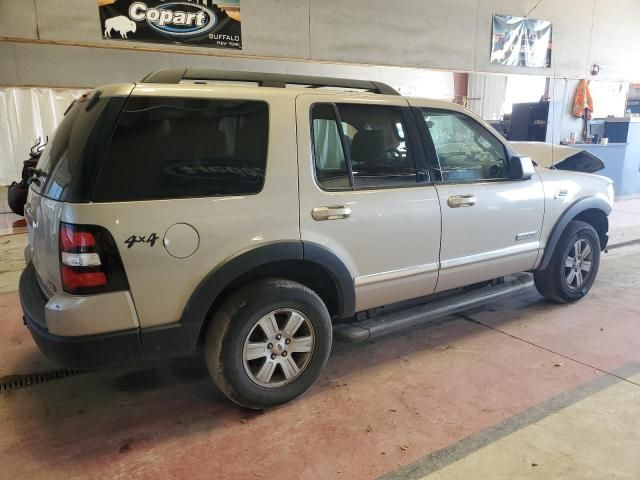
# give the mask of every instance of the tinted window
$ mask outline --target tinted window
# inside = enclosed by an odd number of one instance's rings
[[[93,92],[82,97],[73,104],[54,133],[37,166],[46,173],[41,191],[43,195],[56,200],[66,200],[70,189],[72,180],[81,174],[85,148],[89,137],[99,117],[104,110],[109,100],[101,97]],[[36,191],[38,186],[33,184]]]
[[[227,195],[254,194],[261,190],[264,182],[268,135],[268,107],[266,103],[256,101],[192,99],[157,97],[131,97],[127,102],[104,157],[94,193],[94,201],[122,201]]]
[[[313,110],[313,130],[317,177],[320,184],[326,189],[341,189],[351,187],[360,189],[414,185],[417,183],[417,173],[412,153],[405,140],[405,127],[400,108],[374,105],[348,104],[337,104],[338,117],[337,119],[332,104],[316,105]],[[349,184],[349,169],[351,169],[354,185]]]
[[[448,111],[435,111],[423,110],[424,117],[436,150],[441,169],[441,180],[447,182],[460,182],[508,178],[507,171],[506,151],[502,143],[480,124],[471,118],[461,113]]]

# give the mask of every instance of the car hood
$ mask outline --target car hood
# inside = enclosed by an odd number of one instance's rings
[[[605,167],[604,163],[595,155],[581,148],[561,145],[556,145],[539,142],[509,142],[519,153],[530,157],[538,164],[544,167],[557,169],[590,173],[594,173],[601,170]]]

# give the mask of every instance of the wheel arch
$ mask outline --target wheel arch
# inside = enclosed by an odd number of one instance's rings
[[[557,221],[552,230],[545,247],[543,256],[537,270],[545,270],[548,266],[559,239],[567,226],[572,221],[579,220],[592,225],[597,232],[600,239],[601,247],[604,251],[608,241],[608,215],[611,211],[611,207],[605,200],[595,197],[587,197],[578,200],[569,206]]]
[[[355,291],[353,279],[348,269],[336,255],[324,247],[310,242],[292,241],[290,242],[278,242],[258,247],[235,256],[209,273],[194,290],[181,316],[180,323],[184,324],[199,325],[198,332],[202,334],[211,315],[230,293],[246,283],[262,278],[277,277],[296,281],[314,290],[323,300],[333,318],[345,318],[355,314]]]

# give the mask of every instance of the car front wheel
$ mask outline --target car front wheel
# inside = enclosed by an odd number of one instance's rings
[[[535,272],[534,277],[536,287],[543,296],[553,301],[561,303],[570,303],[581,299],[587,294],[593,285],[599,268],[600,256],[600,241],[596,230],[589,224],[579,221],[571,221],[558,241],[547,269]]]
[[[233,293],[213,318],[205,339],[205,356],[208,369],[214,382],[232,401],[247,408],[262,409],[290,401],[305,392],[315,381],[328,358],[332,342],[332,327],[330,317],[325,305],[317,294],[301,284],[283,279],[268,279],[255,282]]]

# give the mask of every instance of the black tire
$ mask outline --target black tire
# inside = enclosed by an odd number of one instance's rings
[[[548,266],[545,270],[535,271],[534,278],[536,287],[540,294],[552,301],[559,303],[571,303],[582,299],[592,287],[598,273],[601,249],[599,236],[595,229],[589,224],[581,221],[572,221],[568,225],[557,243]],[[587,242],[592,250],[591,267],[586,278],[581,285],[570,286],[567,281],[568,276],[571,272],[570,268],[565,266],[565,262],[570,255],[575,255],[574,245],[579,241]]]
[[[27,199],[28,191],[28,186],[21,183],[13,182],[9,188],[7,194],[7,202],[11,210],[17,215],[24,216],[24,210]]]
[[[283,279],[267,279],[254,282],[235,291],[224,303],[211,320],[205,339],[205,357],[208,370],[215,384],[227,397],[240,406],[253,409],[266,409],[292,400],[302,394],[314,383],[329,357],[332,343],[332,323],[325,304],[315,292],[298,283]],[[257,327],[257,323],[267,315],[281,309],[291,309],[302,314],[311,326],[314,342],[312,350],[306,357],[305,366],[300,369],[300,374],[284,385],[267,387],[259,385],[246,370],[244,352],[245,342]],[[282,367],[276,367],[273,375],[284,373]],[[265,356],[264,363],[269,361]],[[289,356],[293,359],[293,353]]]

